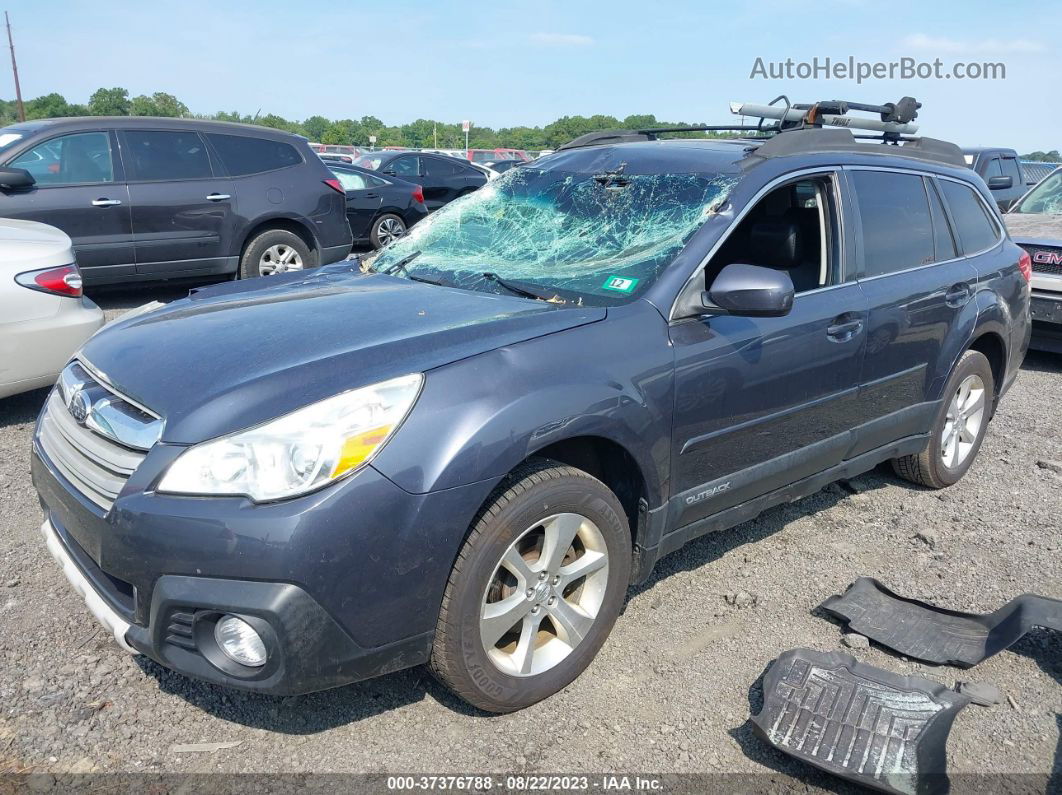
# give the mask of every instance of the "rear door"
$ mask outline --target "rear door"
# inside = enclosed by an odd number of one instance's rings
[[[861,378],[861,405],[865,419],[857,453],[906,437],[925,433],[935,419],[936,406],[931,401],[945,346],[966,304],[973,298],[976,272],[961,255],[933,178],[918,173],[850,167],[847,172],[857,210],[859,283],[870,305],[867,345]]]
[[[43,222],[57,227],[71,237],[86,282],[98,281],[107,276],[121,276],[135,273],[130,197],[118,152],[117,139],[112,131],[100,129],[67,133],[40,142],[16,155],[4,165],[27,169],[36,178],[36,185],[27,190],[9,191],[0,196],[0,216]]]
[[[225,271],[238,253],[235,249],[236,201],[233,183],[214,162],[202,137],[196,130],[166,130],[126,129],[119,133],[124,161],[128,171],[130,197],[133,205],[132,224],[135,243],[137,272],[146,275],[160,275],[200,270]]]

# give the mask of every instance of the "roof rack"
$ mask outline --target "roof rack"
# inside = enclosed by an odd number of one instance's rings
[[[961,149],[952,143],[936,139],[912,136],[919,128],[913,122],[922,104],[911,97],[903,97],[898,102],[876,105],[838,100],[822,101],[812,104],[794,104],[783,94],[766,105],[730,102],[731,113],[759,118],[757,125],[704,125],[636,130],[622,129],[591,132],[578,137],[558,147],[557,151],[602,145],[659,140],[661,134],[691,132],[747,132],[756,134],[735,139],[746,143],[767,139],[753,154],[766,158],[819,151],[845,151],[902,155],[954,165],[966,166]],[[904,144],[902,148],[874,149],[856,140],[876,140],[888,145]],[[846,115],[852,111],[878,114],[877,119]],[[874,131],[877,135],[853,134],[852,129]],[[774,124],[765,123],[770,118]]]

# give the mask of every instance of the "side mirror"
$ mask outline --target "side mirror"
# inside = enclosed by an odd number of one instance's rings
[[[382,173],[386,175],[395,176],[395,171],[392,169],[385,169],[385,170],[380,173]]]
[[[725,266],[715,279],[710,290],[702,293],[702,304],[706,314],[715,314],[757,317],[774,317],[787,315],[792,309],[795,290],[789,274],[785,271],[753,265],[736,263]]]
[[[1010,189],[1013,185],[1013,178],[1010,176],[991,176],[988,180],[987,184],[990,190],[999,190]]]
[[[20,168],[0,167],[0,188],[11,189],[27,188],[33,186],[36,182],[34,177],[29,171]]]

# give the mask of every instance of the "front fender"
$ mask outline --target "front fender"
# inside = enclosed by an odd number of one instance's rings
[[[611,310],[605,321],[494,350],[428,372],[419,402],[396,436],[374,460],[374,466],[406,491],[421,494],[503,476],[529,456],[555,442],[582,436],[597,436],[623,446],[637,463],[647,487],[650,508],[666,501],[673,399],[673,356],[666,337],[666,325],[658,313],[644,301]]]

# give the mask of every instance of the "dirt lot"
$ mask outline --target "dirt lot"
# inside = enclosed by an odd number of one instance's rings
[[[1034,354],[993,422],[977,463],[961,483],[943,492],[920,490],[881,470],[770,512],[734,530],[704,538],[661,562],[650,582],[631,591],[625,613],[596,662],[576,683],[554,698],[512,716],[476,715],[417,668],[318,695],[287,699],[254,696],[193,682],[123,653],[101,632],[44,549],[38,529],[42,518],[28,475],[31,427],[46,393],[38,392],[0,402],[0,771],[349,772],[637,772],[760,773],[755,788],[804,790],[836,787],[837,780],[792,761],[754,738],[748,722],[751,687],[770,660],[789,648],[842,649],[840,629],[815,608],[862,574],[876,577],[897,592],[959,610],[989,611],[1023,591],[1062,597],[1062,431],[1057,398],[1062,388],[1062,358]],[[1062,774],[1062,634],[1040,630],[969,672],[908,662],[877,648],[848,650],[863,661],[898,672],[921,674],[949,685],[961,680],[994,683],[1005,695],[998,707],[966,707],[954,725],[948,751],[951,772]],[[100,297],[112,315],[148,299],[144,295],[123,293]],[[236,743],[212,752],[181,752],[185,743]]]

